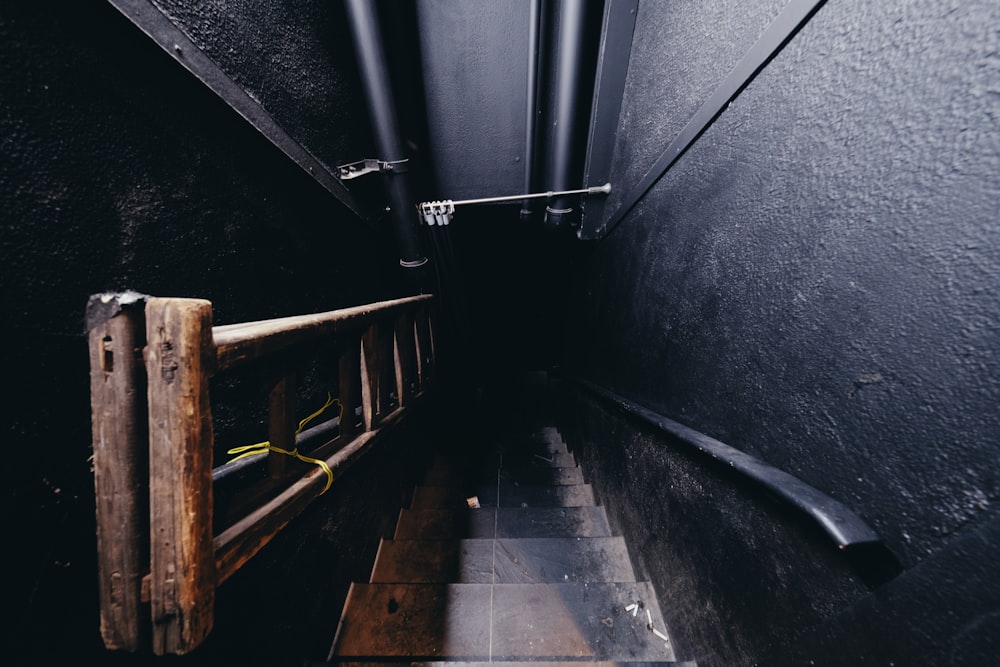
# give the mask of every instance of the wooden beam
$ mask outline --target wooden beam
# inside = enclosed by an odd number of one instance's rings
[[[219,326],[212,329],[217,352],[217,364],[220,371],[267,357],[292,347],[329,340],[341,332],[360,331],[380,318],[391,318],[395,313],[406,310],[433,299],[431,294],[385,301],[322,313]]]
[[[295,377],[291,371],[277,373],[277,378],[271,387],[268,398],[269,414],[268,421],[269,439],[270,445],[285,451],[293,451],[296,446],[295,431],[297,427]],[[288,455],[270,451],[268,455],[268,468],[270,480],[279,480],[283,478],[288,468]]]
[[[92,322],[92,310],[105,307],[119,297],[110,295],[94,308],[88,304],[89,345],[93,460],[96,507],[100,632],[106,648],[136,652],[145,647],[149,633],[148,614],[142,603],[142,579],[149,569],[148,497],[148,459],[145,367],[142,362],[142,350],[145,345],[144,301],[127,308],[115,304],[112,317]]]
[[[212,423],[208,388],[216,357],[211,335],[212,309],[209,301],[192,299],[151,298],[146,307],[148,399],[149,405],[151,571],[150,587],[152,624],[152,647],[155,654],[185,654],[199,645],[212,630],[216,579],[214,551],[212,539]]]

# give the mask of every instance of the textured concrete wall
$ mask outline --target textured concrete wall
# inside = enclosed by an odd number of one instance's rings
[[[993,516],[1000,489],[996,441],[1000,392],[997,327],[1000,316],[1000,159],[997,4],[989,3],[829,1],[606,240],[595,243],[576,290],[569,367],[674,419],[786,469],[848,505],[872,523],[908,568],[918,565]],[[640,8],[616,151],[618,193],[636,182],[782,4],[645,3]],[[722,574],[712,603],[757,613],[750,590]],[[732,663],[751,660],[737,624],[718,628],[717,646]],[[670,467],[652,457],[664,485],[672,483]],[[711,513],[696,516],[712,531]],[[984,582],[997,600],[997,584]]]

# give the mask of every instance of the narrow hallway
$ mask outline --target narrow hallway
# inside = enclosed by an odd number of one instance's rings
[[[647,581],[637,581],[625,541],[613,532],[606,514],[546,410],[543,382],[533,382],[524,394],[520,420],[478,443],[470,440],[462,451],[441,452],[414,491],[410,505],[401,509],[393,539],[382,540],[369,582],[353,582],[328,659],[331,663],[377,661],[557,662],[676,663],[654,590]]]

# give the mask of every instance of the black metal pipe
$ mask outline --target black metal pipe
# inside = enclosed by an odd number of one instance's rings
[[[526,112],[524,170],[524,192],[532,192],[534,188],[534,152],[536,140],[536,120],[538,113],[538,77],[540,41],[541,0],[531,0],[529,10],[529,33],[528,37],[529,51],[526,91],[527,95]],[[521,220],[529,220],[533,214],[533,200],[525,199],[522,203],[520,214]]]
[[[549,116],[548,150],[546,156],[546,190],[558,191],[576,189],[582,176],[580,161],[580,129],[589,117],[590,104],[583,99],[586,75],[586,47],[585,42],[588,12],[588,0],[561,0],[557,5],[555,49],[555,87],[552,112]],[[556,228],[573,222],[579,213],[578,196],[563,196],[555,198],[547,204],[544,224],[548,228]]]
[[[408,159],[400,135],[395,103],[375,3],[370,0],[346,0],[346,9],[354,40],[355,50],[367,103],[367,108],[374,131],[379,160],[394,164]],[[427,263],[419,236],[419,226],[406,173],[405,161],[390,170],[382,171],[401,264],[404,268],[415,269]]]

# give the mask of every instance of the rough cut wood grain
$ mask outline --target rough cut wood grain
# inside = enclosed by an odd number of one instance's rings
[[[339,397],[343,410],[343,418],[339,426],[340,434],[347,439],[359,431],[358,424],[355,416],[357,408],[361,406],[361,368],[360,364],[361,346],[360,339],[352,337],[342,347],[339,360]]]
[[[378,386],[378,379],[377,332],[375,326],[371,326],[365,332],[361,339],[360,369],[361,377],[362,412],[365,431],[370,431],[376,426]]]
[[[394,355],[397,393],[400,405],[406,405],[419,390],[419,378],[417,370],[417,364],[413,317],[408,313],[404,313],[397,316],[395,323],[394,340]]]
[[[133,651],[144,647],[149,633],[148,610],[141,603],[141,579],[149,569],[148,495],[148,458],[145,391],[146,377],[141,355],[145,342],[145,323],[143,309],[140,305],[93,326],[88,335],[90,366],[93,458],[97,521],[97,541],[101,636],[107,649]]]
[[[213,334],[217,350],[219,370],[226,369],[269,356],[296,346],[312,344],[330,339],[340,332],[361,331],[379,318],[391,318],[398,312],[407,310],[434,299],[430,294],[392,300],[321,313],[214,327]]]
[[[422,386],[426,389],[432,376],[435,362],[435,356],[432,321],[429,308],[425,307],[419,310],[415,319],[416,331],[416,338],[420,349]]]
[[[149,413],[150,487],[152,649],[158,655],[187,653],[202,642],[212,630],[216,578],[212,528],[212,426],[208,387],[216,356],[212,340],[212,310],[208,300],[153,298],[147,303],[147,365]]]
[[[295,447],[295,431],[297,427],[295,380],[294,374],[289,371],[276,373],[277,378],[270,390],[268,400],[269,416],[268,416],[269,444],[284,451],[293,451]],[[272,451],[268,453],[268,467],[269,475],[272,480],[281,480],[288,469],[288,455]]]
[[[413,329],[413,338],[415,351],[416,369],[420,391],[424,391],[427,378],[427,370],[425,368],[419,332],[420,330],[420,321],[422,314],[418,312],[414,318],[412,323]]]
[[[393,318],[389,318],[385,321],[379,322],[376,326],[377,364],[376,368],[378,380],[377,405],[377,411],[379,416],[387,414],[398,406],[398,399],[396,377],[396,368],[394,358],[394,333]]]

